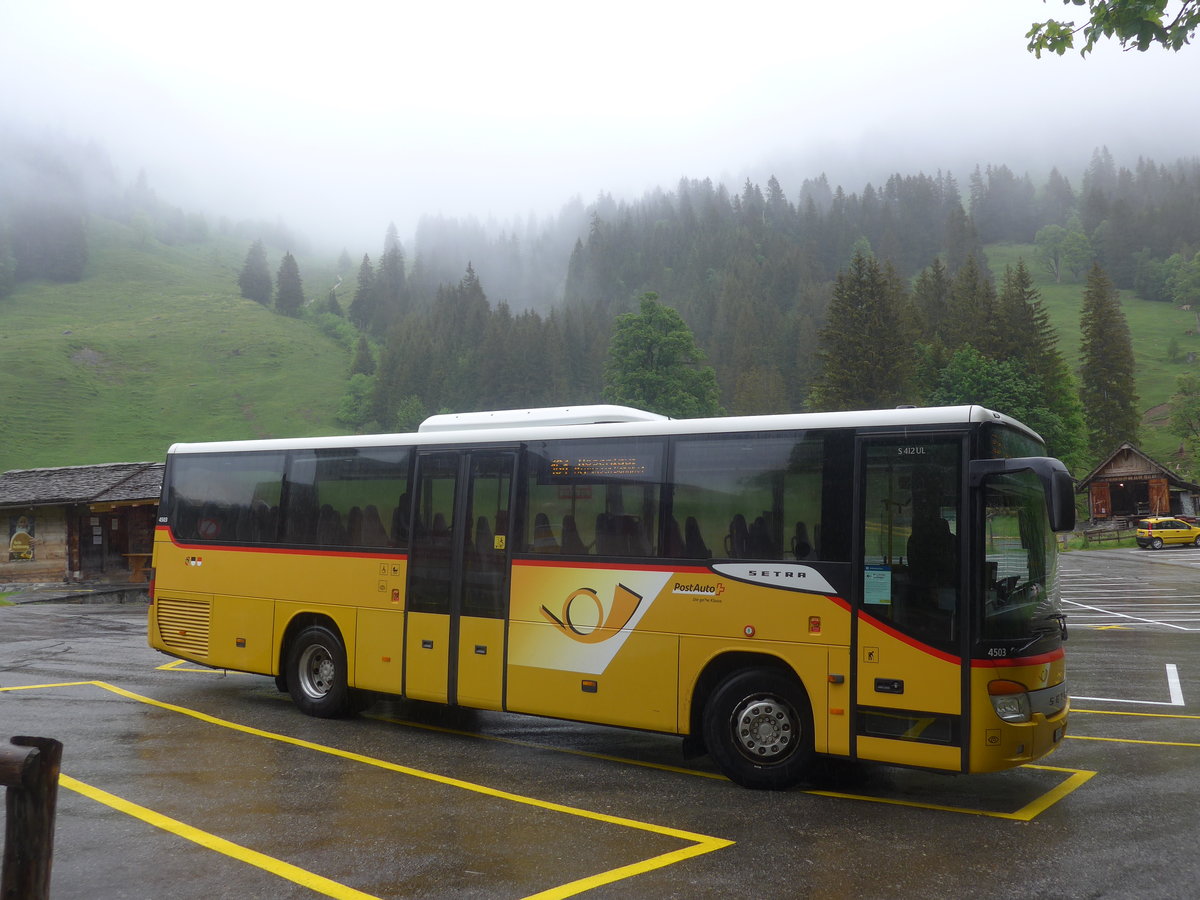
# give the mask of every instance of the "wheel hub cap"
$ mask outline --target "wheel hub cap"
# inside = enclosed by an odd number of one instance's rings
[[[330,692],[336,673],[336,668],[329,652],[321,646],[312,646],[305,650],[300,667],[302,687],[306,695],[314,699],[320,699]]]
[[[794,722],[789,710],[782,702],[766,699],[757,699],[744,702],[735,715],[735,732],[740,747],[748,756],[758,759],[774,759],[785,753],[791,746],[794,736]]]

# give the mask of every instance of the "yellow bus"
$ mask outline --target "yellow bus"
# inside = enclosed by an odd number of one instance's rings
[[[958,772],[990,772],[1035,760],[1054,750],[1064,735],[1068,710],[1054,532],[1074,527],[1073,485],[1064,464],[1046,456],[1039,436],[1013,419],[977,406],[674,420],[622,406],[435,415],[412,434],[175,444],[168,453],[154,548],[148,642],[165,653],[210,667],[271,675],[302,711],[321,718],[349,715],[380,694],[681,735],[685,755],[708,753],[729,779],[751,788],[787,788],[805,777],[816,757],[835,757]]]

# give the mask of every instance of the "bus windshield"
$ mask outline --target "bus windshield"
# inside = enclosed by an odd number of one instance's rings
[[[1023,471],[990,477],[985,488],[984,573],[983,610],[979,620],[977,656],[999,657],[1029,656],[1055,649],[1062,643],[1064,618],[1060,605],[1055,538],[1048,521],[1046,496],[1039,478],[1031,471]]]

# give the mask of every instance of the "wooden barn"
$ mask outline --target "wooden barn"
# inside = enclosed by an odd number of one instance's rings
[[[1154,460],[1126,441],[1079,483],[1079,489],[1088,491],[1091,521],[1099,523],[1111,521],[1124,527],[1132,527],[1135,520],[1142,517],[1175,515],[1194,516],[1200,514],[1200,485],[1186,481],[1170,469]]]
[[[6,529],[7,546],[0,556],[0,583],[119,581],[141,582],[146,579],[164,467],[162,463],[139,462],[6,471],[0,477],[0,521]]]

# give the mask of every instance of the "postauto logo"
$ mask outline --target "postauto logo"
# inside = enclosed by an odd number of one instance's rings
[[[614,636],[629,623],[643,598],[624,584],[618,584],[614,590],[613,601],[606,616],[603,604],[595,590],[590,588],[581,588],[574,591],[565,599],[559,616],[543,605],[541,613],[564,634],[573,640],[586,644],[600,643]],[[580,624],[579,617],[590,613],[588,624]]]
[[[546,606],[541,606],[541,614],[564,635],[579,643],[597,644],[611,639],[629,625],[644,597],[625,584],[619,583],[614,589],[612,602],[606,613],[598,591],[592,588],[577,588],[565,598],[561,610],[557,613]],[[726,589],[724,583],[708,584],[675,582],[671,589],[672,594],[689,596],[695,600],[717,602]]]

